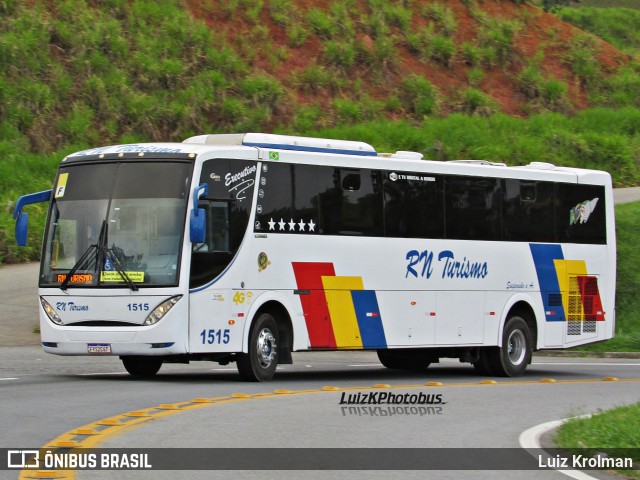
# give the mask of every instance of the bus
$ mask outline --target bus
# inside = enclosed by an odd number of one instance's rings
[[[556,166],[538,161],[522,167],[487,161],[429,161],[416,152],[379,153],[365,142],[256,133],[197,135],[182,142],[117,145],[76,152],[63,159],[51,190],[20,197],[14,211],[18,244],[25,243],[28,220],[25,205],[49,201],[39,277],[39,311],[42,349],[56,355],[110,355],[120,357],[126,370],[134,376],[154,376],[164,362],[214,361],[224,365],[234,361],[243,380],[270,381],[279,365],[292,363],[292,351],[372,350],[386,368],[421,371],[445,356],[469,363],[483,376],[521,376],[537,350],[566,348],[613,338],[615,320],[616,246],[611,176],[606,172]]]

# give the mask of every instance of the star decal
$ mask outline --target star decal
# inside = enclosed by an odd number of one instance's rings
[[[275,222],[272,217],[268,223],[269,227],[269,230],[275,230],[275,226],[276,222]]]
[[[295,228],[296,224],[292,218],[288,224],[289,226],[289,231],[295,231]]]
[[[278,222],[280,232],[281,231],[285,231],[286,224],[282,218],[281,217],[280,222]]]
[[[309,231],[315,231],[315,228],[316,224],[312,221],[314,220],[310,220],[308,224],[309,228]]]
[[[303,232],[305,229],[306,223],[302,220],[298,223],[299,231]]]

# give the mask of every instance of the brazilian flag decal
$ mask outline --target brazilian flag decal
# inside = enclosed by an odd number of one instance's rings
[[[271,160],[275,160],[275,161],[279,160],[279,152],[271,151],[269,153],[269,159]]]

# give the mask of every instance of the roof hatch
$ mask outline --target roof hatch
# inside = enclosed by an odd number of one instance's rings
[[[377,152],[372,146],[364,142],[282,135],[259,133],[246,133],[242,134],[219,134],[201,135],[188,138],[183,143],[214,145],[226,145],[249,146],[282,150],[287,150],[326,153],[368,156],[376,156]]]

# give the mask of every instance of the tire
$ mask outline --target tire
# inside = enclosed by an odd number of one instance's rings
[[[124,366],[128,373],[137,377],[152,377],[159,371],[162,365],[163,360],[152,357],[146,357],[126,356],[121,358]]]
[[[256,381],[258,382],[271,380],[275,373],[278,362],[278,348],[279,336],[276,322],[273,316],[267,313],[262,313],[257,318],[252,326],[249,340],[248,353],[241,353],[237,355],[237,365],[238,371],[242,379],[246,381]]]
[[[477,374],[484,376],[492,376],[494,375],[491,364],[491,356],[496,354],[491,351],[495,351],[498,347],[486,347],[481,349],[479,353],[479,357],[478,361],[473,363],[474,368]]]
[[[502,346],[498,348],[488,350],[489,354],[488,359],[492,373],[497,376],[510,377],[514,377],[521,376],[530,362],[532,354],[531,335],[530,329],[524,319],[517,314],[508,318],[503,333],[502,342]]]
[[[382,349],[377,351],[378,358],[384,367],[391,369],[396,369],[416,371],[424,371],[431,363],[427,361],[427,357],[422,351],[402,350],[396,350]]]

